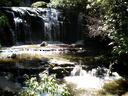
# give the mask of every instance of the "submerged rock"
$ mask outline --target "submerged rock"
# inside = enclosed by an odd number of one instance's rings
[[[17,68],[26,69],[37,69],[35,70],[41,69],[45,69],[45,68],[48,63],[49,59],[45,58],[42,58],[40,59],[26,60],[20,62],[16,62],[16,66]]]
[[[20,85],[20,84],[12,82],[13,81],[8,80],[3,77],[0,77],[0,89],[4,90],[5,91],[9,91],[16,92],[22,88]]]
[[[71,71],[73,68],[75,64],[75,62],[72,62],[64,60],[52,59],[49,61],[50,66],[49,70],[49,74],[56,74],[56,77],[59,78],[63,78],[65,76],[69,76]]]

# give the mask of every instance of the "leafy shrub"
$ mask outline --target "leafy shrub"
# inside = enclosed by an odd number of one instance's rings
[[[72,9],[76,8],[75,9],[77,8],[84,9],[86,8],[86,4],[87,0],[51,0],[51,6],[57,8],[61,8]]]
[[[39,7],[43,8],[47,7],[47,3],[46,3],[42,1],[39,1],[34,3],[30,6],[34,8],[39,8]]]
[[[48,77],[47,75],[43,75],[43,78],[40,79],[42,80],[38,83],[35,78],[31,78],[33,79],[27,81],[26,83],[25,81],[26,87],[24,87],[24,88],[20,93],[19,91],[19,96],[47,96],[45,95],[52,96],[70,96],[70,94],[67,89],[65,85],[62,86],[62,85],[57,84],[56,79],[55,81],[55,76],[52,76]]]
[[[0,15],[1,15],[0,18],[0,27],[3,27],[8,25],[8,19],[5,15],[1,14]]]
[[[118,59],[120,55],[125,53],[126,55],[128,52],[128,32],[127,34],[128,30],[128,17],[127,12],[128,14],[127,10],[128,2],[125,1],[127,0],[103,0],[102,4],[101,2],[102,8],[102,17],[103,27],[105,30],[108,36],[108,37],[112,39],[112,42],[109,44],[113,46],[113,50],[112,53],[114,58],[117,59]]]

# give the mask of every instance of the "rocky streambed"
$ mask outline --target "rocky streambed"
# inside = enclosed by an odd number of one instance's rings
[[[8,91],[12,91],[14,92],[22,88],[22,84],[20,83],[24,80],[24,75],[27,74],[28,78],[30,78],[35,77],[38,82],[42,77],[38,74],[43,73],[44,73],[49,76],[53,74],[56,74],[56,78],[64,82],[68,87],[73,96],[108,96],[103,94],[97,95],[100,89],[101,91],[102,89],[104,84],[113,81],[121,79],[124,79],[116,72],[112,72],[111,76],[109,76],[109,69],[103,66],[98,66],[90,68],[91,65],[95,66],[94,62],[91,60],[95,59],[91,57],[86,57],[82,54],[86,54],[87,50],[85,48],[81,47],[75,47],[71,45],[63,44],[50,44],[47,46],[43,46],[43,47],[38,44],[36,45],[29,45],[15,46],[7,48],[2,48],[0,51],[0,77],[1,75],[0,82],[0,89]],[[5,81],[4,88],[1,82]],[[15,90],[10,90],[12,89],[17,89]],[[116,96],[119,96],[116,94],[115,92]]]

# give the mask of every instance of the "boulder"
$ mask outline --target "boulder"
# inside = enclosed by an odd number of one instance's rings
[[[44,47],[48,45],[48,43],[44,41],[39,45],[42,47]]]
[[[12,59],[15,59],[17,56],[14,52],[11,56]]]

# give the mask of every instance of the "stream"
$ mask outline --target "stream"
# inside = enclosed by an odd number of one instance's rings
[[[71,92],[74,92],[76,95],[73,96],[86,96],[90,94],[89,96],[95,96],[94,93],[99,90],[101,90],[103,85],[108,82],[120,79],[122,79],[122,77],[116,72],[112,72],[111,76],[109,76],[109,69],[103,66],[99,66],[90,68],[89,66],[94,66],[96,65],[92,63],[88,64],[86,63],[90,62],[84,59],[86,58],[80,55],[81,54],[85,53],[84,54],[88,51],[82,47],[72,47],[71,45],[63,44],[48,44],[48,46],[41,47],[39,43],[34,45],[25,45],[17,46],[2,48],[0,52],[0,58],[1,74],[8,74],[6,78],[1,75],[1,78],[0,83],[4,82],[3,81],[3,79],[5,79],[4,86],[0,84],[0,88],[4,90],[12,91],[11,89],[15,89],[17,90],[12,90],[14,91],[18,90],[20,85],[20,79],[21,81],[24,74],[28,74],[28,76],[33,77],[33,76],[37,78],[37,80],[40,78],[39,73],[47,71],[49,75],[54,74],[56,74],[56,77],[64,81],[65,84],[71,88]],[[12,83],[11,79],[13,74],[13,80],[15,77],[15,79]],[[91,60],[92,56],[87,58]],[[79,91],[82,90],[82,92]],[[77,93],[78,90],[78,95]],[[43,96],[45,95],[40,95]]]

